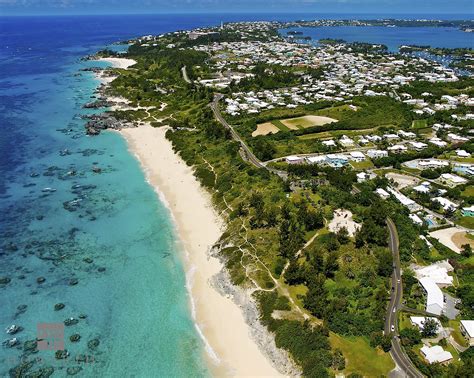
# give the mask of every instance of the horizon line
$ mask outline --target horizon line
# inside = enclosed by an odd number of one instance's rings
[[[265,12],[267,11],[252,11],[248,10],[242,11],[198,11],[184,12],[162,12],[136,13],[132,12],[104,13],[25,13],[16,13],[16,12],[0,14],[0,18],[9,17],[37,17],[60,16],[142,16],[165,15],[188,15],[219,14],[223,15],[234,14],[246,14],[269,15],[277,15],[290,14],[301,15],[304,13],[310,15],[374,15],[385,16],[388,18],[393,18],[392,16],[400,15],[418,17],[424,15],[426,15],[420,19],[427,19],[426,16],[434,16],[452,15],[467,16],[467,18],[463,17],[455,20],[468,21],[472,21],[474,17],[474,12],[470,14],[453,12],[453,13],[442,12],[440,13],[413,12],[414,13],[396,12],[323,12],[313,11],[309,12],[277,11]],[[442,17],[438,20],[444,20]]]

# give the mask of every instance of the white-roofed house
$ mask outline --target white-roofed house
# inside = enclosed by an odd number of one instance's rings
[[[444,310],[444,296],[441,290],[432,279],[427,277],[424,277],[418,280],[425,291],[427,296],[426,309],[427,312],[437,315],[441,315]]]
[[[362,152],[358,151],[352,151],[351,153],[350,151],[351,160],[358,162],[364,161],[365,160],[365,156]]]
[[[460,323],[460,330],[468,342],[470,346],[474,346],[474,320],[461,320]]]
[[[463,158],[468,158],[472,155],[464,150],[458,149],[460,150],[456,150],[456,153],[458,157]]]
[[[285,158],[286,163],[291,164],[300,164],[304,162],[304,158],[303,157],[295,156],[289,156]]]
[[[383,199],[386,199],[390,197],[390,194],[388,192],[381,188],[377,188],[375,192]]]
[[[416,326],[421,330],[423,330],[425,321],[428,319],[433,320],[438,324],[437,334],[438,334],[442,331],[442,327],[441,323],[437,318],[431,317],[425,317],[415,316],[411,316],[410,319],[411,323],[415,326]]]
[[[327,161],[327,157],[324,155],[320,156],[315,156],[307,157],[306,160],[309,164],[323,164]]]
[[[437,345],[431,347],[424,345],[420,350],[420,351],[428,362],[430,363],[428,364],[439,363],[446,363],[450,361],[453,357],[451,353],[447,351],[444,350],[441,346]]]
[[[376,159],[386,157],[388,156],[388,152],[383,150],[368,149],[370,150],[367,151],[367,156],[368,156],[373,159]]]
[[[442,175],[441,173],[440,181],[441,181],[448,185],[453,186],[460,185],[468,182],[467,181],[467,180],[459,176],[449,173],[443,173]]]
[[[458,205],[451,201],[446,198],[442,197],[436,197],[432,200],[439,202],[445,211],[446,210],[453,210],[457,209]]]
[[[423,225],[423,221],[418,215],[414,214],[409,214],[409,218],[411,219],[413,223],[420,226]]]

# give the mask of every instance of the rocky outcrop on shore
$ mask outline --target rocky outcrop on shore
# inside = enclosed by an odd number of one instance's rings
[[[120,120],[111,114],[112,113],[105,113],[88,115],[83,117],[88,120],[85,126],[87,135],[99,135],[102,130],[110,129],[115,130],[120,130],[124,128],[137,127],[134,123],[124,120]]]
[[[100,98],[95,101],[90,102],[83,105],[83,108],[90,109],[96,109],[109,107],[113,105],[114,105],[114,103],[103,98]]]

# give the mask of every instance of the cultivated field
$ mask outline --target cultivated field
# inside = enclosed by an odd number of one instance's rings
[[[268,122],[261,124],[257,125],[257,129],[252,133],[252,137],[255,137],[261,135],[265,135],[277,133],[280,129],[274,125],[270,122]]]

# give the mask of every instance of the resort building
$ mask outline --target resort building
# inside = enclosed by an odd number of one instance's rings
[[[388,152],[383,150],[368,149],[370,150],[367,151],[367,156],[368,156],[373,159],[376,159],[386,157],[388,156]]]
[[[427,312],[437,315],[441,315],[444,310],[444,296],[441,290],[431,278],[425,277],[418,280],[425,291],[427,296],[426,309]]]
[[[429,364],[438,363],[446,363],[450,361],[453,357],[451,353],[447,351],[445,351],[442,347],[438,345],[431,347],[425,345],[419,350],[428,362]]]
[[[472,155],[464,150],[456,150],[456,153],[458,157],[463,158],[468,158]]]
[[[350,138],[345,135],[344,134],[340,140],[339,139],[339,144],[343,146],[344,147],[350,147],[354,145],[354,141]]]
[[[400,153],[405,152],[407,151],[407,147],[403,145],[399,145],[399,144],[387,148],[387,150],[388,150],[394,153]]]
[[[461,320],[460,323],[460,330],[468,342],[470,346],[474,346],[474,320]]]

